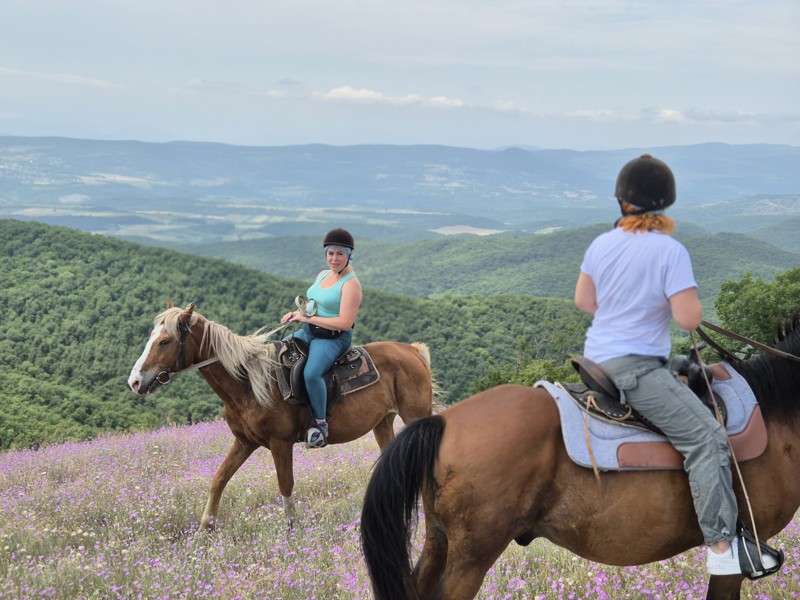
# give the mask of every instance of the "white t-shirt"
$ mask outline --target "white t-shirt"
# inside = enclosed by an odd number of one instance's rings
[[[619,227],[597,237],[586,251],[580,271],[591,277],[596,290],[597,310],[586,336],[584,355],[598,363],[631,354],[668,358],[671,351],[670,324],[672,315],[669,298],[679,292],[696,286],[689,255],[684,246],[669,235],[654,231],[639,233],[626,232]]]

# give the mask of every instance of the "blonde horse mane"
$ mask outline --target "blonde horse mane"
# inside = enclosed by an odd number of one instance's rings
[[[236,379],[249,381],[257,402],[262,405],[269,407],[273,405],[273,397],[277,392],[277,384],[274,371],[278,364],[276,347],[270,343],[269,334],[254,334],[246,336],[237,335],[224,326],[204,318],[205,326],[200,346],[200,350],[207,346],[227,372]],[[179,317],[184,312],[182,308],[169,308],[155,318],[155,326],[162,324],[172,336],[179,337]],[[190,329],[201,316],[197,312],[193,312],[189,323]]]

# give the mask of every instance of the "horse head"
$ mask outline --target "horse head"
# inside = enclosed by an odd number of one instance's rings
[[[200,339],[192,329],[202,317],[194,312],[195,304],[191,304],[185,309],[176,308],[170,300],[167,310],[156,317],[152,331],[143,352],[135,364],[128,379],[128,385],[136,395],[144,395],[152,393],[160,387],[169,383],[175,375],[193,364],[198,352],[199,344],[195,338]]]

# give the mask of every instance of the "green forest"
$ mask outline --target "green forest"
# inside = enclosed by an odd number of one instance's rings
[[[1,324],[0,355],[0,449],[28,447],[68,440],[84,440],[109,432],[157,428],[172,423],[190,423],[218,418],[223,405],[196,371],[182,376],[155,395],[136,398],[126,386],[130,370],[143,349],[155,318],[170,299],[180,306],[195,302],[200,313],[240,334],[249,334],[264,326],[275,326],[281,314],[292,307],[294,296],[304,293],[316,270],[324,267],[322,255],[305,280],[280,277],[218,259],[156,248],[33,222],[0,220]],[[541,378],[565,378],[574,376],[567,363],[570,356],[580,352],[588,319],[566,298],[545,298],[522,294],[462,295],[452,293],[423,298],[380,292],[367,284],[354,338],[356,345],[378,340],[419,341],[429,344],[435,376],[443,391],[440,402],[454,403],[483,388],[508,381],[532,383]],[[723,283],[716,307],[725,322],[743,333],[769,342],[776,322],[798,303],[800,296],[800,267],[767,278],[748,276]],[[573,285],[572,274],[553,274]],[[275,249],[269,260],[280,260],[282,251]],[[430,250],[426,260],[434,264],[438,258]]]
[[[144,246],[40,223],[0,220],[0,235],[3,241],[0,257],[2,332],[0,343],[0,445],[2,449],[93,437],[108,431],[131,430],[212,419],[220,415],[222,404],[196,372],[182,376],[158,394],[137,399],[127,387],[127,376],[144,347],[155,317],[170,299],[181,306],[195,301],[200,314],[245,335],[276,322],[293,304],[294,296],[304,293],[310,282],[278,277],[223,261]],[[521,347],[535,349],[536,357],[562,361],[579,349],[587,319],[566,300],[518,296],[466,297],[451,295],[422,300],[366,289],[353,343],[362,344],[377,340],[422,341],[430,345],[434,372],[444,392],[440,400],[451,403],[465,397],[490,367],[518,362]]]
[[[366,286],[409,296],[429,297],[447,294],[472,295],[516,294],[571,299],[583,254],[593,238],[611,228],[609,224],[530,235],[457,236],[403,243],[376,239],[362,239],[356,229],[356,264],[359,276]],[[740,279],[750,272],[769,280],[779,272],[800,264],[800,255],[778,248],[767,240],[736,233],[711,233],[689,223],[679,223],[676,236],[689,250],[699,284],[699,293],[707,311],[712,311],[715,299],[723,282]],[[184,247],[190,253],[221,258],[272,274],[284,276],[315,275],[308,269],[321,254],[319,237],[286,237]]]

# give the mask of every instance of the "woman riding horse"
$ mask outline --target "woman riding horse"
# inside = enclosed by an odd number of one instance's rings
[[[620,390],[623,401],[661,430],[670,442],[683,456],[698,520],[707,549],[707,573],[714,575],[741,574],[736,533],[738,510],[732,484],[730,452],[724,427],[687,387],[679,383],[666,366],[671,350],[670,321],[689,331],[697,329],[702,322],[702,310],[688,252],[682,244],[670,236],[676,224],[662,212],[676,201],[676,188],[673,173],[664,162],[646,154],[627,163],[617,176],[616,195],[622,214],[614,229],[597,237],[586,251],[575,291],[575,305],[594,317],[586,337],[584,355],[599,364]],[[763,565],[766,571],[777,566],[775,559],[765,553]]]
[[[321,271],[307,291],[308,304],[306,310],[296,310],[285,314],[281,319],[282,323],[299,322],[303,324],[301,330],[292,335],[307,342],[309,348],[307,361],[303,371],[304,379],[315,423],[306,433],[306,445],[310,448],[320,448],[327,445],[328,430],[327,415],[327,390],[323,376],[331,367],[337,358],[350,347],[352,340],[352,331],[362,299],[361,285],[354,273],[351,261],[354,244],[353,236],[345,229],[337,228],[327,233],[322,243],[329,269]]]

